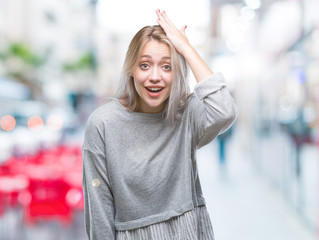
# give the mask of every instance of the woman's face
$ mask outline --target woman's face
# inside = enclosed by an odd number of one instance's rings
[[[138,111],[146,113],[153,113],[162,111],[165,105],[165,101],[169,96],[170,94],[173,77],[171,66],[170,48],[167,45],[154,40],[149,40],[145,45],[142,51],[141,57],[138,61],[137,65],[133,71],[134,85],[139,97],[138,102]]]

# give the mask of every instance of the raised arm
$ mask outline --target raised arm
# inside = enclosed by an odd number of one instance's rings
[[[183,55],[191,69],[197,81],[194,90],[195,96],[189,105],[190,119],[194,138],[194,145],[199,148],[207,144],[215,138],[219,134],[223,132],[229,128],[235,120],[237,115],[237,108],[234,103],[232,97],[227,89],[224,77],[221,73],[212,74],[214,73],[212,71],[199,55],[196,50],[192,47],[187,38],[185,32],[186,26],[183,26],[179,31],[169,19],[164,11],[156,10],[156,13],[158,17],[157,21],[164,30],[168,38],[172,43],[177,51],[182,55]]]
[[[197,82],[199,82],[207,78],[213,74],[213,72],[208,66],[189,42],[186,35],[185,31],[187,27],[185,24],[179,31],[167,16],[165,12],[158,9],[157,8],[156,13],[158,17],[157,21],[159,25],[163,28],[168,38],[172,43],[177,51],[182,55],[183,55],[191,69],[194,75]]]

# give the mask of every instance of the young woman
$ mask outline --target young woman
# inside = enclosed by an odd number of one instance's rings
[[[185,239],[193,240],[198,239],[209,240],[214,239],[212,227],[200,186],[195,156],[195,150],[209,143],[219,134],[229,128],[236,118],[236,109],[233,100],[226,87],[224,77],[219,73],[213,73],[190,44],[185,34],[186,25],[180,31],[171,23],[164,11],[156,10],[159,25],[143,27],[132,39],[127,52],[117,98],[103,105],[93,112],[87,123],[83,151],[83,188],[85,199],[85,221],[88,238],[94,240],[129,239],[144,240]],[[187,63],[191,69],[198,83],[194,89],[194,93],[190,94],[187,79]]]

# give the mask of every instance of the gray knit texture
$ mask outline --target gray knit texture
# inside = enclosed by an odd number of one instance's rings
[[[195,150],[211,142],[219,134],[229,128],[236,118],[237,110],[232,98],[225,85],[223,74],[217,73],[200,82],[194,87],[194,92],[189,98],[181,120],[174,126],[167,125],[163,119],[161,112],[153,114],[147,113],[132,112],[123,107],[118,100],[114,99],[95,110],[88,119],[83,147],[83,187],[85,203],[85,220],[88,239],[115,239],[116,231],[126,231],[144,227],[165,221],[201,206],[205,205],[197,170]]]

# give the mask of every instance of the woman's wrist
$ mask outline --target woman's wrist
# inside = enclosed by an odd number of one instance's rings
[[[184,50],[183,48],[183,54],[182,54],[190,67],[194,75],[197,82],[199,82],[204,79],[212,75],[214,73],[213,72],[205,62],[194,48],[190,45],[187,48],[186,46]]]
[[[186,59],[189,57],[187,56],[194,54],[194,51],[196,51],[192,46],[192,45],[188,43],[189,44],[185,44],[181,49],[180,55],[181,54]]]

